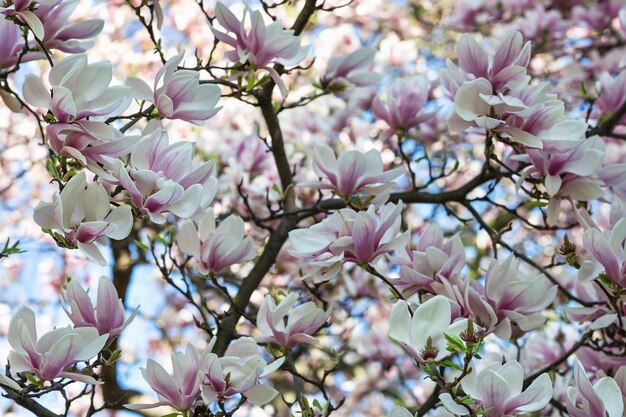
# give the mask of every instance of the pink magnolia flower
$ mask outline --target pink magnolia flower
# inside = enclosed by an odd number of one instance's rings
[[[412,129],[417,128],[421,123],[434,116],[434,112],[424,112],[424,108],[429,96],[430,84],[426,78],[418,76],[407,78],[397,78],[381,93],[376,96],[372,104],[372,109],[376,117],[383,120],[388,124],[391,131],[395,132],[399,130],[407,132]]]
[[[21,52],[25,45],[23,37],[19,27],[10,21],[3,18],[0,21],[0,69],[9,69],[17,63]],[[41,58],[43,53],[31,52],[27,52],[22,58],[20,62],[25,62]]]
[[[138,311],[138,306],[133,312],[129,318],[125,321],[125,313],[124,306],[113,283],[106,276],[101,276],[99,280],[97,295],[97,305],[95,308],[87,293],[77,281],[73,280],[68,283],[63,299],[64,303],[62,307],[76,328],[88,327],[92,327],[97,329],[100,335],[108,334],[110,339],[119,335],[135,317]]]
[[[514,360],[502,365],[498,363],[491,364],[480,372],[473,371],[461,380],[461,386],[466,394],[481,405],[481,410],[488,410],[483,414],[487,417],[498,417],[528,413],[540,410],[551,401],[553,389],[551,380],[548,374],[544,373],[534,380],[526,390],[522,391],[524,379],[524,371],[520,363]],[[467,415],[470,411],[465,407],[456,403],[448,393],[444,393],[439,397],[445,408],[450,412],[456,415]]]
[[[54,123],[46,127],[46,140],[51,149],[58,155],[76,159],[82,165],[88,168],[105,180],[110,181],[115,179],[108,172],[111,166],[111,159],[124,157],[131,153],[139,140],[140,136],[125,136],[118,130],[102,122],[84,120],[74,123]]]
[[[129,166],[124,166],[119,159],[112,162],[112,173],[122,186],[130,195],[132,203],[153,222],[160,224],[165,222],[167,213],[171,213],[181,218],[189,218],[207,208],[213,199],[217,188],[217,181],[215,177],[215,162],[196,163],[193,159],[194,150],[192,142],[182,141],[170,145],[167,131],[150,123],[143,136],[131,154]]]
[[[219,398],[227,398],[237,394],[242,394],[254,405],[262,405],[271,401],[279,393],[275,389],[259,383],[259,379],[275,372],[284,362],[284,358],[280,358],[268,365],[264,359],[258,353],[259,348],[252,338],[242,337],[231,343],[222,358],[211,352],[203,357],[202,368],[205,375],[201,387],[201,396],[205,404],[210,404]],[[212,350],[215,339],[213,339],[206,351]]]
[[[611,114],[617,109],[619,109],[626,100],[626,71],[621,71],[618,76],[614,78],[607,72],[602,73],[599,78],[598,84],[599,94],[595,102],[595,107],[599,114],[597,119],[601,119],[603,116]],[[624,17],[626,20],[626,7],[623,11]],[[626,119],[622,118],[619,123],[623,123]]]
[[[308,52],[308,47],[301,47],[299,37],[294,35],[294,31],[283,29],[281,20],[274,21],[268,25],[264,23],[262,13],[257,10],[253,11],[246,7],[241,21],[225,6],[221,2],[217,2],[215,9],[216,19],[226,32],[219,31],[214,26],[210,26],[217,40],[229,45],[235,49],[226,52],[226,56],[230,61],[243,64],[247,62],[256,68],[266,70],[279,87],[283,96],[287,95],[286,87],[279,74],[269,65],[276,63],[287,66],[297,64],[305,58]],[[250,18],[250,29],[246,29],[246,18],[249,14]],[[228,31],[234,34],[229,36]]]
[[[389,318],[389,337],[398,342],[418,363],[424,363],[430,360],[440,361],[450,354],[446,348],[448,343],[444,336],[445,333],[457,336],[467,328],[467,319],[462,319],[452,323],[452,314],[450,302],[445,296],[436,295],[419,306],[412,314],[408,305],[404,300],[397,301],[393,308]]]
[[[350,262],[361,265],[375,261],[379,256],[390,253],[406,245],[409,239],[409,233],[405,232],[398,236],[401,225],[401,212],[404,205],[400,201],[397,206],[389,202],[377,212],[372,204],[367,211],[357,212],[351,209],[343,209],[336,212],[321,222],[306,229],[300,229],[289,232],[292,248],[290,252],[294,256],[305,259],[309,259],[313,269],[305,278],[313,278],[317,281],[323,281],[328,280],[336,276],[344,263]]]
[[[412,294],[421,290],[425,290],[431,293],[435,293],[434,284],[441,281],[441,277],[450,279],[460,273],[465,264],[464,246],[459,236],[456,235],[444,242],[443,231],[439,225],[433,222],[423,233],[417,243],[415,250],[411,250],[410,243],[406,246],[404,251],[400,251],[392,259],[394,263],[400,265],[399,277],[392,280],[396,287]]]
[[[365,153],[357,151],[348,151],[340,152],[338,159],[330,147],[320,144],[315,144],[313,151],[313,171],[323,180],[318,182],[308,182],[301,185],[321,189],[328,189],[332,190],[345,199],[350,199],[356,195],[361,194],[365,196],[363,203],[367,205],[371,204],[378,205],[384,203],[388,198],[391,188],[396,184],[392,181],[402,175],[404,171],[403,167],[395,168],[385,172],[380,152],[373,149]]]
[[[557,292],[557,286],[548,284],[547,279],[540,274],[528,279],[520,279],[520,261],[512,255],[503,260],[494,260],[489,267],[485,279],[485,299],[493,308],[499,320],[495,333],[505,339],[511,338],[511,325],[515,324],[523,331],[529,331],[543,324],[545,319],[542,313],[555,299]]]
[[[583,262],[580,277],[584,280],[588,280],[595,279],[599,273],[603,268],[608,278],[617,285],[622,287],[626,287],[626,219],[621,219],[610,230],[603,233],[595,228],[591,228],[586,231],[584,235],[583,242],[585,248],[602,267],[597,266],[590,261]]]
[[[583,366],[577,358],[574,365],[574,386],[567,387],[567,400],[566,404],[567,410],[571,417],[621,417],[624,409],[624,404],[620,388],[615,380],[610,377],[605,377],[600,379],[592,386]]]
[[[215,217],[212,209],[208,209],[196,224],[189,219],[183,223],[177,236],[177,243],[182,252],[194,257],[195,264],[202,273],[217,273],[232,265],[253,259],[257,252],[257,247],[250,237],[244,237],[244,230],[245,224],[241,218],[233,215],[227,217],[216,227]]]
[[[152,404],[126,404],[125,407],[129,409],[136,410],[147,409],[162,406],[169,406],[179,411],[187,411],[193,408],[196,401],[200,394],[200,385],[203,377],[202,360],[196,349],[189,343],[186,348],[185,352],[176,352],[171,355],[171,361],[173,370],[173,374],[169,374],[159,363],[151,359],[148,359],[146,368],[141,368],[142,374],[145,379],[153,390],[157,393],[159,401]]]
[[[257,325],[263,336],[256,337],[255,340],[260,343],[266,343],[273,342],[289,349],[303,343],[308,344],[317,344],[318,340],[312,336],[326,321],[330,315],[330,311],[326,312],[318,307],[311,301],[295,306],[299,296],[295,293],[291,293],[277,305],[271,296],[267,295],[260,307],[257,316]],[[285,325],[285,316],[288,316],[287,320]]]
[[[8,359],[13,372],[35,375],[39,380],[51,381],[56,378],[66,378],[91,384],[97,384],[96,380],[90,376],[68,370],[67,368],[80,362],[87,361],[99,354],[108,339],[108,334],[100,335],[95,328],[57,328],[46,333],[39,339],[37,335],[35,313],[27,307],[21,306],[11,318],[7,339],[13,350],[9,352]]]
[[[325,72],[320,81],[322,88],[332,91],[340,92],[348,88],[371,86],[375,85],[383,78],[380,74],[368,70],[374,59],[377,50],[373,48],[362,48],[345,55],[330,58]]]
[[[23,90],[24,99],[30,104],[37,107],[49,109],[57,121],[63,123],[71,123],[89,118],[91,120],[119,115],[128,107],[131,101],[131,89],[125,86],[118,86],[108,87],[112,77],[112,64],[108,61],[102,61],[91,64],[87,64],[87,55],[79,54],[66,57],[52,68],[49,74],[48,79],[52,87],[51,92],[35,74],[26,74]]]
[[[487,54],[478,43],[468,34],[462,35],[457,46],[458,61],[460,70],[451,62],[447,62],[447,69],[443,70],[441,76],[443,85],[451,96],[455,95],[459,86],[466,81],[482,79],[488,83],[492,91],[503,91],[508,84],[515,82],[523,81],[526,76],[526,69],[530,60],[530,42],[523,43],[523,38],[520,32],[510,31],[503,39],[499,45],[491,61]]]
[[[168,119],[179,119],[200,125],[219,111],[222,107],[214,108],[222,93],[218,86],[210,84],[200,84],[198,71],[182,69],[177,70],[178,65],[183,61],[185,51],[181,51],[178,55],[170,59],[157,74],[154,83],[154,91],[141,79],[134,77],[129,77],[127,83],[133,90],[135,99],[148,100],[154,103],[160,115]]]
[[[83,53],[93,45],[94,41],[84,41],[82,40],[93,38],[101,32],[104,26],[104,21],[100,19],[87,19],[72,23],[70,17],[79,4],[79,0],[47,0],[44,5],[39,1],[34,13],[39,19],[43,23],[44,35],[41,39],[44,45],[49,49],[56,49],[66,53]]]
[[[44,35],[44,28],[42,23],[38,16],[31,10],[35,4],[32,0],[12,0],[14,1],[3,3],[0,7],[0,14],[7,16],[14,16],[21,22],[28,26],[36,37],[41,40]],[[55,0],[37,0],[36,4],[40,4],[44,5],[52,2]]]
[[[34,218],[35,222],[44,229],[59,230],[68,241],[101,265],[106,265],[106,262],[95,243],[106,244],[106,237],[116,240],[121,240],[128,236],[132,228],[133,218],[130,206],[125,205],[110,209],[109,197],[103,186],[96,182],[87,185],[85,172],[81,172],[70,179],[61,192],[54,195],[52,202],[41,202],[35,207]]]

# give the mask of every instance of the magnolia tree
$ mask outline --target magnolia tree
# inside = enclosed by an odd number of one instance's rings
[[[1,3],[0,38],[0,170],[2,262],[0,306],[0,414],[7,416],[341,416],[537,416],[626,417],[626,53],[626,1],[509,0],[394,2],[379,0],[212,1],[194,0],[141,1],[9,0]]]

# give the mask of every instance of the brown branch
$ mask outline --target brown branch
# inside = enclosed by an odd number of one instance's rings
[[[61,415],[54,413],[31,398],[21,396],[9,388],[7,388],[6,391],[5,397],[11,399],[16,403],[28,410],[38,417],[61,417]]]

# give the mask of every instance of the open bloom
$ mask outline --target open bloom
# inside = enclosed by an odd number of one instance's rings
[[[208,207],[212,200],[217,188],[217,181],[214,175],[215,171],[214,161],[196,163],[193,159],[193,144],[184,140],[170,145],[166,130],[149,125],[141,139],[131,154],[129,166],[124,166],[120,160],[113,161],[113,174],[130,195],[132,203],[153,222],[160,224],[165,222],[167,213],[171,213],[181,218],[188,218]]]
[[[210,272],[217,273],[232,265],[252,259],[256,256],[257,248],[250,237],[244,237],[244,223],[241,218],[233,215],[227,217],[216,227],[215,217],[212,209],[208,209],[198,222],[197,226],[190,220],[184,221],[177,236],[177,244],[183,252],[194,257],[199,270],[205,274]]]
[[[434,112],[425,112],[424,107],[428,99],[430,88],[430,83],[426,78],[419,76],[404,79],[400,78],[396,79],[381,93],[376,96],[372,104],[372,109],[376,117],[386,122],[393,133],[399,130],[406,131],[416,128],[423,122],[434,115]]]
[[[152,404],[128,404],[124,407],[135,410],[152,408],[162,406],[169,406],[179,411],[186,411],[191,409],[196,401],[200,394],[200,386],[203,376],[203,370],[201,367],[201,359],[196,349],[189,343],[186,348],[185,352],[176,352],[171,355],[171,360],[173,371],[171,375],[157,362],[148,358],[146,368],[141,368],[142,374],[145,379],[153,390],[157,393],[159,401]]]
[[[12,22],[3,18],[0,21],[0,69],[8,70],[17,63],[20,57],[20,53],[24,46],[24,41],[19,27]],[[40,53],[27,52],[22,58],[20,62],[25,62],[40,58]]]
[[[110,180],[111,176],[105,169],[110,168],[112,158],[119,158],[127,156],[134,148],[139,140],[139,136],[125,136],[118,130],[103,122],[84,120],[74,123],[56,123],[46,126],[46,140],[52,150],[59,155],[76,159],[79,163],[106,180]]]
[[[297,64],[305,58],[308,52],[308,47],[301,47],[299,37],[294,35],[294,31],[282,29],[282,21],[276,20],[266,26],[261,12],[257,10],[253,11],[246,7],[242,20],[238,19],[230,10],[219,1],[215,7],[216,19],[227,32],[222,32],[211,26],[212,31],[217,39],[231,46],[234,50],[227,51],[225,55],[230,61],[243,64],[248,62],[256,68],[266,70],[279,87],[284,97],[287,93],[286,87],[276,70],[269,65],[277,63],[287,66]],[[250,29],[246,29],[246,16],[250,16]]]
[[[569,415],[573,417],[621,417],[624,409],[624,404],[620,388],[616,381],[610,377],[604,377],[600,379],[592,386],[583,366],[577,358],[574,365],[574,386],[567,387],[567,401],[566,405]]]
[[[103,276],[99,280],[97,295],[97,305],[95,308],[87,293],[78,282],[74,280],[70,281],[65,292],[63,299],[66,305],[62,305],[66,313],[76,328],[88,327],[92,327],[97,329],[100,335],[107,334],[112,338],[119,335],[128,325],[134,318],[138,311],[138,307],[126,321],[124,306],[112,282],[107,277]]]
[[[211,352],[203,358],[203,371],[205,375],[201,387],[201,395],[205,404],[210,404],[218,398],[226,398],[238,394],[243,394],[253,405],[262,405],[271,401],[279,393],[275,389],[259,383],[259,379],[275,372],[284,362],[284,358],[280,358],[268,365],[264,359],[258,353],[259,348],[252,338],[242,337],[231,343],[222,358]],[[211,350],[215,339],[213,339],[207,350]]]
[[[405,169],[400,167],[385,171],[380,153],[373,149],[365,153],[358,151],[343,151],[336,157],[332,149],[326,145],[316,144],[313,150],[313,170],[323,181],[301,184],[305,186],[332,190],[344,198],[349,199],[358,194],[364,194],[365,204],[380,204],[385,202],[388,198],[390,190],[396,183],[392,181],[402,175]]]
[[[406,247],[404,251],[400,251],[393,257],[393,261],[400,265],[399,277],[393,280],[394,285],[403,290],[407,290],[411,294],[424,289],[429,292],[435,292],[433,284],[440,282],[442,277],[449,279],[459,274],[465,264],[465,256],[464,247],[460,237],[456,235],[445,241],[443,231],[439,225],[433,222],[423,233],[417,243],[415,250],[411,250],[410,242]]]
[[[557,293],[557,286],[549,284],[543,275],[537,275],[529,279],[519,279],[520,261],[512,255],[502,261],[496,260],[490,265],[485,278],[485,299],[493,308],[499,320],[497,334],[504,338],[509,338],[511,334],[511,324],[516,324],[522,331],[529,331],[541,325],[545,320],[542,313],[553,301]]]
[[[221,91],[218,86],[209,84],[199,84],[199,71],[182,69],[177,70],[178,65],[183,61],[185,51],[181,51],[178,55],[168,60],[166,64],[157,73],[154,83],[154,93],[145,82],[135,77],[129,77],[127,83],[133,90],[134,97],[140,100],[148,100],[153,102],[160,115],[168,119],[180,119],[199,125],[217,113],[221,109],[215,107],[221,95]]]
[[[33,33],[39,40],[43,39],[44,34],[44,30],[42,22],[34,12],[30,10],[35,3],[31,0],[15,0],[10,2],[6,2],[0,5],[0,14],[7,16],[15,16],[20,21],[27,25],[31,29]],[[36,4],[48,4],[54,2],[54,0],[37,0]]]
[[[409,239],[409,232],[398,235],[401,225],[401,212],[404,205],[400,202],[396,205],[390,202],[377,211],[373,204],[365,211],[357,212],[351,209],[342,209],[325,219],[321,222],[306,229],[298,229],[289,233],[293,256],[311,260],[310,264],[314,267],[307,277],[313,277],[317,281],[322,281],[330,279],[337,275],[344,263],[349,262],[361,265],[375,261],[379,256],[390,253],[406,245]]]
[[[44,229],[59,230],[68,242],[58,242],[64,244],[76,245],[82,252],[102,265],[106,265],[106,262],[95,243],[106,244],[106,237],[116,240],[121,240],[128,236],[132,227],[133,219],[130,206],[125,205],[110,209],[109,197],[103,186],[96,182],[87,185],[85,172],[81,172],[70,179],[61,192],[54,195],[52,202],[41,202],[35,207],[34,218],[35,222]]]
[[[373,48],[362,48],[345,55],[330,58],[325,74],[321,77],[321,84],[323,88],[333,91],[342,91],[349,87],[362,87],[375,85],[380,81],[381,75],[375,72],[369,71],[368,67],[372,64],[377,50]]]
[[[297,293],[292,293],[285,297],[277,306],[271,296],[267,295],[264,301],[261,305],[257,317],[257,326],[263,335],[254,339],[261,343],[274,342],[286,348],[291,348],[301,343],[314,344],[318,342],[316,338],[312,336],[326,321],[330,315],[330,311],[326,312],[318,307],[311,301],[305,303],[294,307],[298,299]],[[288,316],[286,325],[285,323],[285,317]]]
[[[551,401],[553,389],[551,379],[547,373],[540,374],[526,390],[522,391],[524,379],[524,371],[519,362],[513,360],[502,365],[498,363],[491,364],[480,372],[473,371],[461,380],[461,386],[466,394],[480,404],[482,410],[488,410],[483,414],[487,417],[500,417],[532,412],[540,410]],[[440,395],[440,399],[448,411],[456,415],[467,415],[470,411],[465,407],[456,403],[448,393]]]
[[[626,219],[621,219],[613,226],[611,230],[603,233],[595,228],[590,228],[585,232],[583,240],[584,247],[601,266],[597,266],[590,260],[583,263],[581,270],[581,278],[589,280],[596,278],[602,267],[610,280],[621,287],[626,287]]]
[[[462,319],[452,323],[452,314],[450,300],[441,295],[436,295],[419,306],[412,315],[406,302],[402,300],[397,301],[392,310],[389,320],[390,324],[389,337],[396,341],[419,363],[424,363],[430,360],[440,361],[450,354],[446,349],[447,343],[443,333],[458,335],[467,328],[467,319]]]
[[[37,0],[38,6],[33,12],[43,24],[44,34],[42,41],[45,47],[49,49],[56,49],[66,53],[81,53],[93,46],[94,42],[90,40],[101,32],[104,26],[104,21],[100,19],[86,19],[75,22],[70,17],[79,4],[77,0],[54,0],[42,2]]]
[[[108,61],[102,61],[91,64],[87,64],[87,56],[82,54],[68,56],[56,64],[50,71],[48,78],[52,93],[35,74],[27,74],[24,81],[23,92],[24,99],[30,104],[37,107],[50,109],[57,122],[70,123],[85,119],[103,118],[120,115],[131,103],[131,88],[124,86],[115,86],[109,87],[112,77],[112,64]]]
[[[89,376],[66,369],[74,364],[92,359],[102,350],[108,338],[108,334],[100,335],[95,328],[57,328],[46,333],[39,339],[37,335],[35,313],[27,307],[21,306],[11,318],[7,339],[13,350],[9,352],[8,359],[13,372],[35,375],[38,379],[49,381],[59,377],[66,378],[93,384],[97,383],[95,379]]]

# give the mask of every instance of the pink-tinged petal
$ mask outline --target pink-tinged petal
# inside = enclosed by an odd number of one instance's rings
[[[47,353],[41,370],[44,379],[49,380],[56,378],[63,369],[76,362],[76,356],[80,350],[82,341],[78,335],[74,334],[67,334],[58,340]]]
[[[252,404],[256,406],[260,406],[268,403],[276,397],[278,391],[268,386],[258,384],[244,393],[246,397]]]
[[[51,85],[54,86],[60,85],[64,79],[78,71],[87,65],[87,56],[84,54],[77,54],[75,55],[71,55],[58,62],[50,71],[48,78]]]
[[[78,317],[82,322],[90,324],[94,326],[97,324],[96,318],[94,312],[94,307],[88,295],[82,287],[76,280],[73,280],[68,283],[65,298],[71,303],[72,311],[72,315],[78,315]]]
[[[265,377],[272,374],[278,370],[282,365],[286,359],[283,357],[274,361],[266,366],[265,367],[263,371],[260,375],[260,377]]]
[[[100,385],[104,383],[103,381],[98,381],[94,378],[88,375],[72,372],[60,372],[58,376],[62,378],[65,378],[84,383],[94,385]]]
[[[18,392],[22,390],[22,387],[21,387],[13,380],[3,375],[0,375],[0,385],[6,386]]]
[[[26,102],[36,107],[45,108],[50,108],[52,103],[49,90],[37,76],[33,74],[26,74],[22,90],[22,93]]]
[[[449,326],[451,321],[451,308],[449,299],[441,295],[437,295],[418,307],[413,316],[411,323],[411,332],[412,346],[416,349],[422,349],[426,344],[428,337],[437,338],[441,338],[443,334]]]
[[[481,396],[482,403],[484,408],[493,408],[489,411],[494,415],[503,415],[506,400],[509,398],[511,393],[509,385],[505,379],[492,370],[485,370],[478,375],[478,384]]]
[[[544,373],[537,378],[533,382],[524,392],[508,401],[506,405],[506,409],[507,413],[515,414],[515,411],[520,412],[532,412],[540,410],[548,404],[552,398],[553,389],[551,380],[548,374]],[[510,379],[507,380],[511,383]]]
[[[120,300],[116,289],[112,282],[107,277],[101,276],[98,285],[96,314],[98,325],[98,329],[100,333],[108,333],[112,330],[122,325],[124,321],[124,313],[123,306]]]
[[[186,254],[191,255],[195,257],[200,257],[201,243],[198,237],[198,233],[196,228],[191,220],[186,220],[182,225],[177,235],[177,243],[181,251]]]
[[[155,392],[166,399],[172,404],[178,404],[181,400],[181,394],[172,377],[165,370],[161,365],[152,359],[148,359],[146,367],[141,369],[144,378]]]
[[[218,1],[215,8],[216,17],[219,23],[227,30],[236,34],[240,37],[240,31],[242,27],[241,23],[236,17],[228,8]]]
[[[86,243],[95,241],[99,237],[104,235],[105,229],[110,225],[104,221],[93,221],[91,222],[85,222],[80,224],[76,231],[75,238],[76,241]]]
[[[492,67],[492,74],[496,74],[505,68],[514,65],[519,56],[523,46],[523,38],[521,33],[516,31],[512,31],[507,34],[498,47],[494,56]]]
[[[584,247],[602,264],[608,276],[617,283],[621,276],[620,267],[620,263],[606,239],[599,230],[593,228],[587,230],[584,235],[583,240]]]
[[[36,322],[35,313],[29,308],[25,306],[20,306],[10,319],[7,337],[9,344],[17,351],[24,352],[24,348],[22,345],[22,327],[27,330],[30,335],[31,340],[37,340]]]
[[[71,122],[77,115],[77,110],[72,93],[69,89],[59,86],[54,86],[52,89],[52,103],[51,110],[56,117],[61,122]]]
[[[104,21],[100,19],[88,19],[73,23],[72,23],[63,28],[56,36],[59,39],[86,39],[93,38],[101,32],[104,26]]]
[[[258,354],[258,346],[251,337],[243,337],[236,340],[230,344],[224,356],[234,356],[244,358]]]
[[[519,128],[515,127],[511,127],[507,126],[507,127],[500,129],[501,135],[514,141],[522,144],[528,147],[541,149],[543,148],[543,144],[542,140],[538,137]]]
[[[56,213],[56,206],[52,203],[44,202],[40,202],[35,208],[33,218],[36,223],[42,228],[47,229],[59,229],[63,226],[57,222]]]
[[[460,86],[454,98],[455,106],[454,108],[457,115],[466,121],[473,121],[478,115],[485,115],[489,113],[490,106],[479,98],[480,94],[491,95],[493,91],[490,82],[483,78],[479,78],[474,80],[467,82]]]
[[[487,55],[477,42],[469,35],[465,34],[461,36],[457,48],[459,66],[465,71],[473,74],[477,77],[487,77],[488,64],[489,64]]]

